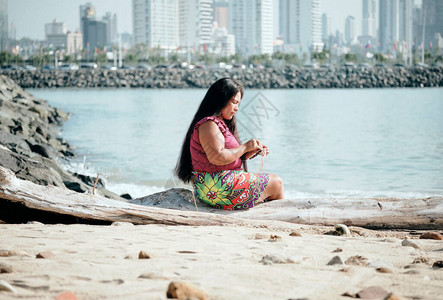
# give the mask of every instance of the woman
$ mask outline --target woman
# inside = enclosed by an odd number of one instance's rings
[[[237,132],[235,115],[238,110],[244,93],[241,83],[229,78],[223,78],[218,80],[209,88],[194,117],[187,132],[182,148],[180,157],[175,170],[177,176],[186,183],[192,181],[196,197],[203,202],[217,208],[229,210],[247,209],[264,200],[284,199],[282,179],[277,175],[264,173],[248,173],[246,166],[246,160],[254,157],[258,154],[264,156],[269,154],[269,148],[254,138],[245,143],[241,143]]]

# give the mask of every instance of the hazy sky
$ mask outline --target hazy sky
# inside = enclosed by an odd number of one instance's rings
[[[56,18],[60,21],[67,23],[67,29],[73,31],[79,28],[79,5],[91,2],[96,8],[96,15],[100,18],[108,11],[117,14],[119,32],[127,32],[132,33],[132,0],[28,0],[8,0],[9,25],[12,21],[16,28],[16,35],[18,39],[25,37],[42,40],[44,39],[44,24],[52,22]],[[321,0],[321,13],[328,13],[331,17],[332,29],[334,33],[337,29],[344,33],[345,18],[349,15],[356,17],[356,33],[360,34],[361,30],[362,0]]]

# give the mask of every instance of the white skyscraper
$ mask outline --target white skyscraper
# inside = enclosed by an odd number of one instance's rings
[[[48,36],[49,35],[59,35],[66,34],[67,32],[67,27],[66,23],[60,22],[59,23],[57,19],[54,19],[52,23],[49,23],[45,24],[45,35],[47,40]]]
[[[165,54],[178,48],[179,42],[179,5],[178,0],[157,1],[153,0],[133,0],[133,21],[134,43],[145,43],[148,47],[160,49]]]
[[[406,63],[412,63],[412,53],[413,31],[413,16],[414,0],[400,0],[399,5],[399,39],[400,43],[399,47],[401,51],[405,53]]]
[[[363,0],[362,11],[363,18],[362,23],[362,35],[365,36],[375,37],[376,35],[376,25],[375,21],[376,13],[376,4],[375,0]]]
[[[213,0],[180,0],[179,7],[179,24],[180,46],[187,48],[195,48],[201,51],[205,51],[209,45],[214,43],[212,34],[213,30],[212,28],[213,24]]]
[[[280,29],[285,45],[285,51],[292,49],[300,53],[313,51],[317,51],[319,52],[323,50],[322,33],[322,20],[320,13],[319,0],[281,0],[280,5]]]
[[[352,16],[348,16],[345,21],[345,39],[348,44],[352,44],[356,36],[355,31],[355,18]]]
[[[237,0],[229,2],[229,18],[229,32],[235,35],[237,53],[247,56],[254,54],[262,54],[266,53],[271,54],[273,53],[273,0]]]

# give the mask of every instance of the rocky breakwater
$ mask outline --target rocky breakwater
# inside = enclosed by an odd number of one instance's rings
[[[68,114],[50,106],[43,100],[36,98],[21,88],[11,79],[1,74],[0,79],[0,165],[12,170],[18,178],[31,181],[41,185],[51,185],[68,188],[77,192],[91,192],[95,183],[96,179],[91,177],[69,172],[63,169],[60,163],[61,160],[71,158],[75,155],[69,143],[59,136],[59,126],[68,119]],[[96,193],[112,199],[121,199],[119,196],[105,189],[103,181],[99,179],[96,188]]]
[[[365,67],[345,66],[325,68],[302,68],[289,66],[284,68],[246,69],[202,69],[158,68],[150,70],[118,70],[114,71],[97,69],[93,70],[63,71],[51,71],[45,70],[29,71],[19,70],[2,72],[14,80],[23,88],[49,88],[60,87],[99,88],[207,88],[217,79],[223,77],[231,77],[242,81],[247,88],[295,88],[299,89],[310,88],[382,88],[405,87],[443,87],[443,67]]]

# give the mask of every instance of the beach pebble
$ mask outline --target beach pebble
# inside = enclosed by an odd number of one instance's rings
[[[288,235],[291,236],[301,237],[301,234],[300,233],[296,231],[293,231]]]
[[[344,265],[343,259],[339,256],[335,256],[326,264],[329,265]]]
[[[416,257],[412,263],[415,264],[426,263],[430,260],[428,258],[424,257],[417,257],[417,259]]]
[[[443,236],[439,233],[435,232],[429,232],[422,234],[420,237],[420,239],[430,239],[439,240],[443,240]]]
[[[209,299],[208,295],[202,290],[201,290],[190,284],[182,282],[171,282],[168,287],[167,293],[167,298],[170,298],[182,300],[192,299],[205,300]]]
[[[343,252],[343,249],[341,248],[337,248],[331,252],[334,252],[332,253]]]
[[[15,251],[5,250],[0,250],[0,257],[6,257],[15,256],[19,254]]]
[[[349,229],[346,225],[342,224],[339,224],[335,225],[335,231],[338,235],[342,236],[342,235],[346,236],[350,236],[351,234]]]
[[[123,258],[126,259],[133,259],[135,258],[131,255],[127,255]]]
[[[39,252],[35,257],[39,259],[47,259],[51,258],[55,256],[53,252],[49,251],[42,251],[44,252]]]
[[[353,256],[347,259],[345,263],[348,265],[366,266],[368,266],[369,262],[367,258],[363,256],[357,255],[355,256]]]
[[[12,267],[11,267],[8,265],[1,263],[0,264],[0,273],[12,273]]]
[[[371,286],[360,291],[356,294],[357,298],[366,299],[382,299],[388,296],[388,292],[382,288],[378,286]]]
[[[420,248],[416,243],[412,242],[408,239],[406,239],[402,241],[402,246],[408,246],[412,247],[416,249],[420,249]]]
[[[150,254],[143,250],[142,249],[139,253],[139,259],[149,259],[153,257]]]
[[[27,224],[34,225],[45,225],[43,223],[36,221],[28,221]]]
[[[390,293],[382,300],[401,300],[401,298],[397,296],[392,293]]]
[[[6,291],[10,292],[15,293],[17,292],[15,288],[13,287],[7,282],[3,280],[0,280],[0,291]]]
[[[443,260],[439,260],[441,261],[437,261],[433,264],[433,268],[443,268]]]
[[[282,237],[277,235],[270,235],[269,240],[267,241],[271,242],[275,242],[283,240],[282,239]]]
[[[403,273],[404,274],[411,274],[415,275],[420,274],[420,271],[418,270],[409,270]]]
[[[76,295],[73,293],[69,291],[64,291],[66,292],[63,292],[57,296],[56,296],[55,300],[76,300],[78,299]]]
[[[114,222],[110,225],[113,226],[134,226],[134,224],[130,222]]]
[[[265,255],[260,262],[264,264],[265,265],[278,264],[282,264],[287,262],[286,259],[279,255]]]
[[[390,269],[386,267],[379,267],[381,268],[377,268],[376,271],[380,273],[392,273],[394,272]]]
[[[54,257],[54,253],[50,251],[43,251],[45,252],[41,252],[36,255],[36,258],[47,259]]]

